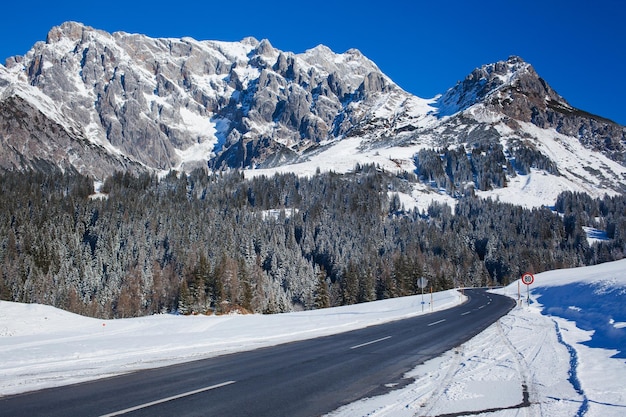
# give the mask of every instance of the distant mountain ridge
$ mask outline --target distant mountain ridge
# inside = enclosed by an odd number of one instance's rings
[[[70,21],[51,29],[45,42],[38,42],[27,54],[7,59],[5,66],[0,66],[0,167],[7,169],[58,167],[75,170],[102,179],[116,171],[190,170],[196,167],[260,169],[310,161],[347,139],[360,139],[356,152],[393,148],[420,149],[501,144],[506,153],[522,147],[553,161],[556,170],[573,181],[589,182],[590,186],[620,192],[626,191],[626,127],[574,108],[537,75],[532,66],[518,57],[479,67],[456,85],[436,98],[422,99],[402,90],[371,61],[354,48],[340,55],[321,45],[300,54],[276,50],[267,40],[247,38],[239,42],[199,41],[189,38],[169,39],[119,32],[111,34]],[[550,154],[554,141],[566,151]],[[411,167],[413,157],[408,153],[406,166]],[[580,144],[590,154],[580,155]]]

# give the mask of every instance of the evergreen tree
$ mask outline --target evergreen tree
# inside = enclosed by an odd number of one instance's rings
[[[330,307],[330,300],[327,282],[327,277],[323,267],[318,270],[317,277],[317,283],[315,293],[314,308],[317,309],[326,308]]]

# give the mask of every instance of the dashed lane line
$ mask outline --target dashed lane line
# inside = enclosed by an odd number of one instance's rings
[[[389,336],[385,337],[364,343],[350,347],[350,349],[355,349],[369,345],[383,341],[391,338],[393,336]]]
[[[150,402],[132,407],[122,410],[100,416],[101,417],[111,417],[125,414],[130,412],[149,407],[170,401],[189,396],[193,395],[218,388],[235,383],[237,381],[227,381],[222,383],[213,385],[195,390],[173,396]]]

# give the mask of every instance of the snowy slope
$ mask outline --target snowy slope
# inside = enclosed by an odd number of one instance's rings
[[[339,409],[331,416],[434,416],[449,413],[498,409],[489,415],[502,417],[526,415],[560,417],[579,415],[594,416],[623,416],[626,409],[626,390],[622,387],[626,376],[626,315],[622,303],[626,290],[626,260],[590,267],[553,271],[536,275],[530,292],[531,304],[527,306],[525,287],[518,293],[518,282],[496,291],[520,300],[518,307],[474,339],[436,359],[419,366],[406,375],[415,382],[384,396],[366,399]],[[0,302],[0,396],[46,387],[93,379],[124,372],[339,332],[416,314],[419,297],[406,297],[332,309],[264,316],[260,315],[209,317],[200,316],[190,317],[163,315],[141,318],[103,321],[74,315],[47,306]],[[438,309],[458,304],[463,297],[455,291],[435,294],[434,306]],[[598,340],[593,336],[599,333],[604,336]],[[530,404],[523,403],[526,394]]]
[[[574,139],[558,133],[553,129],[542,129],[525,122],[524,128],[539,149],[554,161],[561,175],[555,175],[535,168],[527,175],[520,174],[509,176],[507,187],[484,191],[477,190],[476,195],[485,198],[489,198],[530,208],[554,204],[558,195],[563,191],[582,192],[598,198],[619,193],[613,187],[620,184],[626,185],[626,167],[599,153],[590,152]],[[363,138],[349,138],[329,145],[326,149],[310,157],[305,161],[271,168],[246,170],[245,175],[250,178],[260,174],[270,176],[276,173],[296,172],[300,175],[311,176],[317,171],[333,171],[339,173],[351,172],[357,164],[375,164],[388,172],[416,171],[414,156],[420,149],[432,148],[432,143],[417,143],[410,145],[368,148]],[[407,209],[413,208],[424,209],[433,201],[445,202],[454,206],[455,200],[444,193],[421,184],[415,184],[413,194],[404,196],[403,201]],[[503,141],[516,134],[502,122],[494,125],[502,131]],[[588,172],[597,172],[602,174],[595,177]],[[478,111],[477,106],[467,111]]]

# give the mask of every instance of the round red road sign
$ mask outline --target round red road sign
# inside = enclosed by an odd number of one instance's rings
[[[522,275],[522,282],[527,285],[531,285],[534,281],[534,276],[530,273],[526,273]]]

